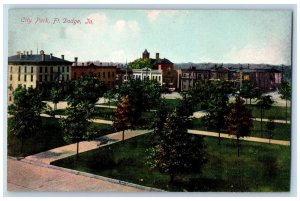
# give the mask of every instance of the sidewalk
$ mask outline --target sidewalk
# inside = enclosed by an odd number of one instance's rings
[[[129,183],[102,177],[72,170],[70,170],[49,165],[37,164],[31,163],[25,160],[20,161],[13,159],[7,159],[7,190],[13,196],[18,196],[17,192],[139,192],[160,191],[158,190]]]
[[[33,155],[27,156],[25,159],[42,163],[49,164],[54,161],[71,156],[76,155],[77,148],[77,144],[75,143],[73,144],[72,144],[56,148],[43,152]],[[99,146],[99,141],[83,141],[79,143],[79,153],[85,152],[88,151],[114,143],[118,142],[122,140],[122,131],[121,131],[119,132],[118,132],[106,135],[109,139],[109,143],[105,144]],[[125,140],[131,138],[144,134],[151,132],[150,130],[126,130],[125,133]]]
[[[290,141],[278,140],[270,140],[266,138],[262,138],[254,137],[248,136],[250,137],[240,138],[240,140],[241,140],[253,142],[267,143],[281,145],[286,146],[290,146]],[[208,136],[214,137],[218,137],[219,135],[218,133],[214,132],[204,131],[198,130],[194,130],[188,129],[188,133],[193,134]],[[235,135],[231,135],[222,133],[220,134],[221,138],[236,139],[234,136]]]

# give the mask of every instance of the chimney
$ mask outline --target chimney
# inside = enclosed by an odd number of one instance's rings
[[[27,54],[26,53],[25,49],[23,52],[23,55]]]
[[[43,50],[41,50],[40,53],[42,57],[42,61],[45,61],[45,54]]]
[[[51,52],[50,55],[50,59],[52,59],[53,54]]]
[[[64,60],[64,55],[61,55],[61,59]]]
[[[29,54],[28,50],[26,53],[27,57]]]
[[[22,57],[23,55],[24,54],[20,52],[19,54],[20,60]]]
[[[75,66],[77,66],[78,58],[79,57],[76,57],[74,58]]]
[[[30,55],[32,55],[32,50],[30,50]]]
[[[156,53],[156,60],[160,59],[159,58],[159,53]]]

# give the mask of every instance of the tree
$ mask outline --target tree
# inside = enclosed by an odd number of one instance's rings
[[[291,100],[291,86],[289,82],[283,81],[280,88],[279,89],[279,94],[281,95],[280,98],[285,99],[286,103],[286,124],[287,122],[288,116],[287,101],[290,100]]]
[[[61,99],[62,101],[63,95],[63,91],[61,87],[57,86],[53,87],[50,91],[50,100],[53,102],[54,106],[54,110],[57,110],[57,104]]]
[[[272,96],[268,95],[266,96],[262,96],[259,98],[257,103],[257,107],[260,108],[261,118],[261,134],[262,136],[263,126],[262,120],[264,115],[265,110],[269,110],[274,102],[271,97]]]
[[[10,131],[12,135],[16,135],[15,136],[22,141],[21,142],[20,152],[23,153],[23,148],[24,140],[36,134],[40,128],[42,123],[40,115],[44,108],[45,108],[46,104],[41,101],[41,95],[37,89],[29,88],[27,89],[20,86],[14,91],[14,100],[13,104],[9,106],[9,112],[12,116],[12,127]]]
[[[244,104],[244,102],[240,97],[236,97],[235,103],[231,103],[228,115],[225,118],[227,126],[227,128],[230,133],[231,134],[236,136],[237,142],[238,157],[239,157],[239,153],[240,147],[239,139],[242,137],[249,136],[251,130],[250,130],[253,125],[252,121],[252,116],[251,111],[246,108]]]
[[[109,106],[110,108],[110,103],[113,98],[115,98],[115,93],[111,90],[107,91],[106,93],[104,93],[103,97],[107,99],[108,99]]]
[[[132,114],[133,118],[134,116],[135,122],[139,122],[141,118],[142,111],[146,111],[157,106],[160,100],[161,94],[161,88],[158,82],[154,80],[129,80],[128,82],[123,84],[120,89],[120,97],[129,95],[128,96],[131,105],[134,105],[136,109]]]
[[[140,58],[135,60],[134,61],[129,63],[128,66],[129,68],[134,69],[139,69],[146,68],[155,69],[155,66],[152,62],[151,64],[151,59],[144,59]]]
[[[225,117],[228,113],[229,112],[228,97],[225,95],[222,96],[217,94],[216,95],[210,102],[207,110],[208,114],[204,117],[204,121],[207,126],[207,127],[211,128],[216,129],[219,135],[218,139],[220,140],[218,142],[220,146],[221,140],[220,134],[222,129],[226,127],[225,121]]]
[[[149,156],[147,163],[153,168],[158,168],[160,172],[166,173],[170,175],[170,183],[174,182],[175,176],[182,173],[187,173],[200,172],[203,165],[206,161],[205,156],[205,149],[202,137],[188,134],[187,130],[189,123],[190,119],[184,115],[178,114],[176,110],[168,115],[165,123],[159,134],[160,139],[158,144],[152,148],[148,150]]]
[[[250,81],[243,81],[243,82],[240,92],[240,96],[246,99],[246,105],[247,103],[247,99],[250,99],[250,106],[251,104],[251,99],[259,97],[258,96],[257,91],[253,85],[252,85]]]
[[[271,138],[272,139],[274,134],[273,131],[274,130],[276,126],[274,122],[274,120],[270,119],[269,119],[266,125],[266,129],[268,130],[269,140],[269,144],[271,142]]]
[[[115,113],[115,118],[113,123],[113,127],[119,130],[121,130],[123,131],[122,136],[122,141],[124,141],[124,131],[133,127],[134,118],[133,118],[132,114],[134,113],[135,109],[131,104],[127,95],[124,98],[123,96],[118,104],[117,109]]]
[[[66,118],[61,118],[60,120],[60,124],[63,131],[63,136],[65,141],[69,143],[76,143],[77,145],[77,149],[76,154],[78,160],[79,154],[79,145],[80,141],[84,140],[89,138],[89,126],[90,128],[91,124],[89,121],[90,117],[91,117],[90,113],[87,112],[87,106],[83,104],[85,103],[80,103],[75,106],[72,106],[66,109]]]
[[[99,80],[95,74],[84,74],[77,80],[73,81],[70,92],[66,99],[71,106],[75,106],[80,103],[82,103],[85,105],[92,105],[96,103],[99,98],[103,96],[103,95],[106,90],[105,84]]]

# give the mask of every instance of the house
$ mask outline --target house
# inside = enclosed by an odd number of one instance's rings
[[[154,70],[150,68],[144,68],[140,69],[132,69],[132,78],[135,79],[146,80],[144,79],[154,80],[158,81],[162,87],[163,83],[162,72],[162,70]]]

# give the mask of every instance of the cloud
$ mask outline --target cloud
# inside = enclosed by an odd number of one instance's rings
[[[152,11],[148,11],[147,16],[150,22],[155,22],[158,18],[161,12],[162,11],[156,10],[150,10]]]
[[[118,20],[115,24],[115,28],[118,30],[123,30],[124,29],[126,25],[126,21],[122,20]]]
[[[116,33],[120,35],[119,37],[129,37],[138,35],[140,31],[140,29],[139,25],[137,21],[132,21],[118,20],[114,25],[115,30],[119,32],[120,33]]]
[[[229,61],[227,62],[242,63],[256,63],[277,64],[287,64],[287,65],[291,64],[290,43],[286,43],[281,40],[271,39],[262,47],[256,47],[250,44],[248,44],[239,50],[237,47],[233,47],[231,50],[224,59]]]

